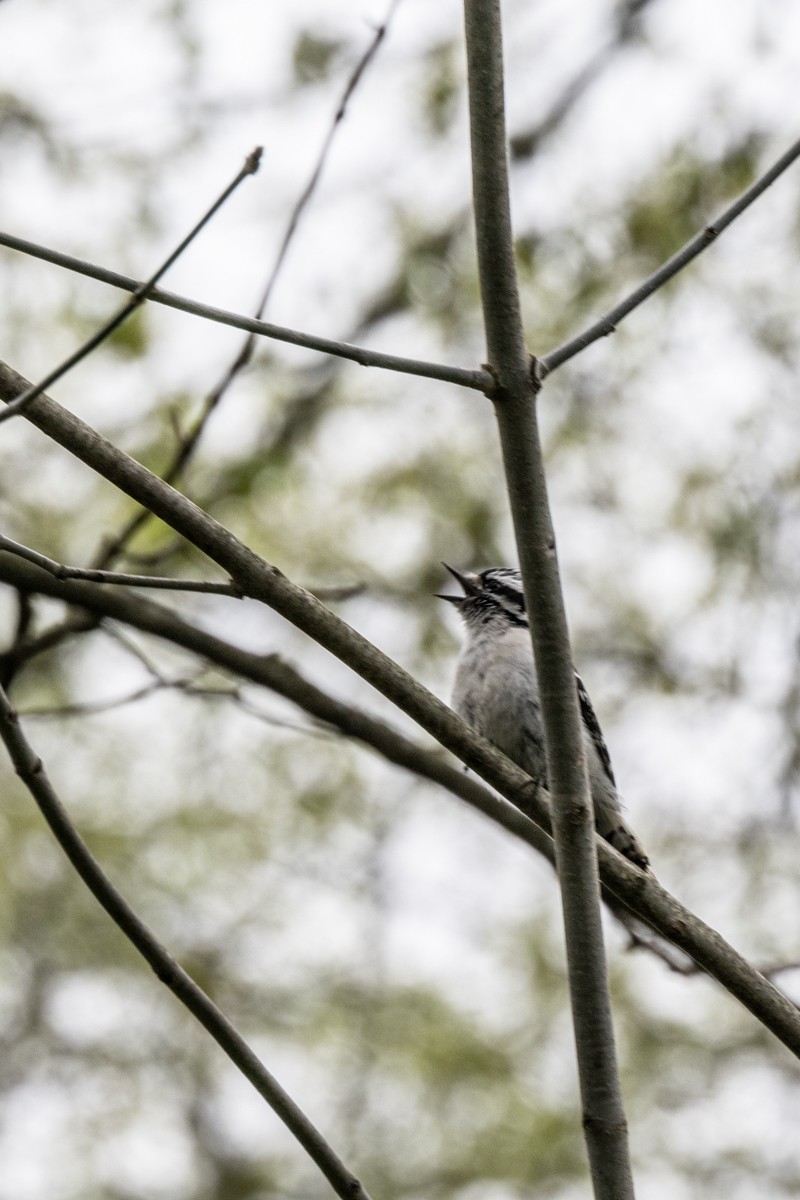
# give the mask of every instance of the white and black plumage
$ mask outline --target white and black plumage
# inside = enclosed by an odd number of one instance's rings
[[[534,662],[520,573],[509,568],[492,568],[479,574],[463,573],[444,564],[463,588],[464,596],[441,596],[456,607],[466,626],[466,640],[458,663],[452,705],[471,727],[487,738],[533,778],[546,786],[547,777],[539,687]],[[583,729],[589,779],[597,830],[608,842],[637,865],[647,870],[648,857],[624,818],[609,755],[595,712],[582,681],[575,671],[576,687]]]

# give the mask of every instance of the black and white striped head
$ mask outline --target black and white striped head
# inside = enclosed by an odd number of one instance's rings
[[[518,571],[508,568],[491,568],[479,573],[461,572],[445,563],[445,567],[461,586],[464,596],[440,595],[455,606],[468,628],[473,629],[488,625],[528,627],[521,577]]]

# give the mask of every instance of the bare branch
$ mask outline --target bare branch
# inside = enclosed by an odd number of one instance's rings
[[[136,660],[152,680],[160,681],[164,678],[159,666],[155,663],[138,642],[128,634],[127,630],[116,625],[106,625],[103,632],[124,650],[126,654]]]
[[[254,317],[260,321],[268,304],[287,254],[304,212],[311,200],[319,182],[337,130],[345,115],[349,101],[383,41],[399,0],[391,0],[385,17],[349,78],[309,179],[294,207],[266,284],[255,310]],[[205,397],[198,416],[189,432],[180,439],[171,461],[160,476],[172,485],[182,476],[198,445],[208,422],[235,381],[251,360],[257,338],[255,332],[250,332],[217,383]],[[131,517],[114,537],[106,540],[95,560],[95,567],[105,568],[118,557],[151,515],[145,510],[140,510]]]
[[[268,303],[284,261],[301,219],[320,181],[337,131],[346,114],[349,102],[378,51],[384,39],[400,0],[390,0],[383,22],[377,27],[369,44],[349,77],[307,183],[293,209],[270,276],[257,311],[258,318],[262,315]]]
[[[551,138],[555,132],[559,131],[565,119],[607,68],[616,61],[619,50],[632,40],[639,31],[642,12],[653,0],[625,0],[615,8],[612,20],[613,28],[607,41],[597,49],[589,60],[582,65],[556,98],[547,112],[530,127],[510,136],[510,152],[512,160],[523,160],[531,158],[539,149],[544,141]]]
[[[571,655],[536,417],[535,392],[522,327],[510,210],[505,120],[501,13],[499,0],[465,0],[465,14],[474,206],[480,282],[489,364],[497,382],[493,397],[503,455],[505,473],[528,610],[542,706],[553,827],[564,922],[569,986],[583,1110],[583,1126],[595,1196],[600,1200],[633,1200],[634,1192],[611,1009],[601,915],[593,813]]]
[[[151,679],[145,684],[116,698],[49,706],[42,706],[17,710],[19,717],[37,719],[58,719],[99,715],[146,699],[161,691],[178,692],[190,698],[231,702],[249,716],[273,728],[280,728],[300,735],[330,740],[342,731],[320,721],[311,714],[311,723],[302,724],[268,712],[250,701],[237,684],[205,684],[201,681],[207,667],[202,667],[189,675],[167,678],[127,633],[120,627],[105,622],[103,632],[122,646],[145,670]]]
[[[156,287],[148,295],[148,300],[197,316],[275,340],[345,359],[366,367],[375,367],[459,385],[474,390],[485,391],[491,387],[491,378],[487,371],[461,368],[381,352],[335,340],[308,334],[208,305]],[[4,232],[0,231],[0,244],[126,291],[136,293],[142,284],[134,279]]]
[[[114,698],[97,701],[78,702],[60,705],[35,707],[19,710],[18,716],[27,719],[47,719],[91,716],[96,715],[135,703],[140,700],[148,698],[157,692],[174,688],[182,691],[181,681],[169,681],[158,678],[124,695]]]
[[[546,376],[598,340],[613,333],[620,322],[651,295],[666,283],[702,252],[782,174],[800,157],[800,140],[798,140],[765,172],[713,221],[697,234],[681,249],[646,279],[628,296],[583,332],[537,360],[539,378],[543,380]]]
[[[246,592],[268,604],[341,660],[512,802],[497,810],[499,821],[513,832],[524,823],[523,812],[545,830],[549,825],[549,810],[534,782],[485,740],[477,737],[452,711],[400,667],[318,601],[248,549],[218,523],[49,397],[38,397],[24,417],[134,499],[152,508],[170,525],[241,582]],[[733,994],[742,1004],[796,1055],[800,1058],[800,1015],[787,999],[763,978],[717,934],[679,904],[651,877],[646,876],[601,840],[597,845],[603,882],[630,909],[686,953]],[[61,597],[83,607],[113,615],[112,605],[130,604],[123,589],[104,589],[83,582],[60,581],[15,556],[0,555],[3,577],[11,586]],[[272,661],[234,648],[228,661],[229,668],[260,682]],[[0,397],[12,398],[24,389],[26,380],[0,363]],[[152,613],[155,626],[167,611],[139,597],[136,608]],[[186,648],[196,647],[197,631],[190,631]],[[178,641],[173,633],[175,617],[170,614],[170,632],[164,635]],[[329,699],[319,696],[323,710]],[[357,722],[350,735],[358,737]],[[333,710],[330,724],[337,724]]]
[[[132,299],[128,302],[81,346],[41,380],[20,396],[0,414],[0,423],[17,415],[33,400],[85,358],[105,340],[140,306],[150,297],[153,288],[224,204],[245,178],[258,170],[262,151],[259,146],[250,154],[234,179],[230,182],[188,234],[168,256],[149,279],[137,288]]]
[[[49,706],[41,706],[17,711],[21,718],[38,720],[80,718],[96,716],[140,702],[160,692],[178,692],[190,698],[209,701],[222,701],[229,702],[246,714],[267,726],[318,739],[333,740],[337,732],[323,726],[290,721],[263,710],[249,701],[236,686],[214,686],[201,684],[196,677],[170,679],[158,677],[126,694],[108,699]]]
[[[233,583],[216,583],[209,581],[196,581],[156,576],[147,576],[99,570],[92,568],[78,568],[59,563],[36,551],[0,534],[0,549],[16,555],[41,567],[56,578],[82,580],[106,585],[110,585],[223,595],[241,600],[243,594]]]
[[[48,825],[81,879],[122,932],[152,968],[156,975],[203,1026],[279,1117],[319,1168],[341,1200],[370,1200],[359,1180],[346,1167],[313,1124],[259,1060],[232,1024],[159,942],[110,881],[81,838],[48,779],[44,766],[26,739],[17,716],[4,691],[0,688],[0,734],[18,774],[34,799]]]

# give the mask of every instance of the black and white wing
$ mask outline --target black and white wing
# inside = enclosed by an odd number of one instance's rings
[[[590,737],[602,766],[612,785],[616,788],[616,782],[607,746],[597,717],[584,684],[576,670],[574,673],[581,717],[584,726]]]

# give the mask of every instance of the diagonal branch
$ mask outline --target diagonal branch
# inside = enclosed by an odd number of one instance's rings
[[[24,415],[47,435],[136,500],[152,508],[171,527],[202,550],[241,583],[245,592],[268,604],[357,673],[511,802],[534,820],[545,830],[549,825],[549,812],[537,786],[488,742],[475,736],[457,715],[372,644],[313,597],[259,557],[214,520],[49,397],[39,397]],[[800,1059],[800,1013],[780,992],[755,972],[721,937],[689,913],[653,879],[631,865],[604,842],[597,843],[602,880],[624,904],[711,974]],[[121,604],[127,597],[123,589],[104,589],[80,582],[60,581],[18,558],[3,555],[3,577],[14,587],[25,578],[39,580],[26,589],[75,599],[70,601],[95,611],[100,596],[104,605]],[[264,677],[250,674],[259,662],[263,671],[268,659],[234,649],[227,666],[260,683]],[[12,399],[27,386],[24,378],[0,363],[0,398]],[[155,612],[168,612],[140,597],[137,604]]]
[[[345,116],[350,101],[383,42],[400,0],[390,0],[386,14],[381,24],[377,26],[370,42],[347,80],[333,118],[307,182],[293,209],[272,270],[257,311],[259,317],[263,314],[268,302],[289,249],[302,217],[320,182],[337,131]]]
[[[535,389],[523,336],[510,210],[500,0],[464,0],[474,201],[479,273],[489,364],[496,381],[493,397],[501,443],[506,481],[526,597],[541,700],[555,847],[562,902],[569,987],[583,1110],[583,1126],[596,1200],[633,1200],[634,1191],[611,1008],[601,914],[593,815],[569,639],[536,416]]]
[[[511,136],[510,141],[510,154],[513,161],[527,160],[537,153],[543,142],[559,131],[563,123],[590,88],[617,59],[619,51],[637,37],[641,29],[641,18],[644,10],[653,0],[623,0],[615,9],[612,19],[613,28],[607,42],[600,46],[589,60],[582,65],[556,98],[549,109],[535,124]]]
[[[254,317],[260,321],[268,304],[297,229],[319,183],[337,131],[346,114],[349,102],[379,49],[400,0],[391,0],[384,21],[377,27],[369,44],[350,75],[308,181],[293,209],[267,281],[255,310]],[[258,335],[251,331],[245,338],[219,380],[206,395],[197,418],[186,435],[182,436],[170,462],[161,474],[168,483],[174,483],[182,476],[198,445],[208,422],[237,378],[251,361]],[[114,537],[106,540],[95,560],[95,567],[107,568],[122,552],[151,515],[145,510],[140,510],[131,517]]]
[[[36,384],[20,396],[0,414],[0,423],[18,414],[33,400],[85,358],[105,340],[139,307],[150,297],[156,284],[176,261],[230,197],[244,179],[258,170],[262,151],[259,146],[250,154],[237,174],[186,236],[157,269],[149,279],[138,287],[129,301],[74,352]]]
[[[800,157],[800,140],[798,140],[766,171],[711,223],[707,225],[636,288],[633,292],[580,334],[538,359],[538,373],[541,380],[596,341],[615,332],[617,324],[698,256],[782,174]]]
[[[357,1178],[348,1170],[310,1120],[263,1065],[235,1028],[154,936],[112,884],[81,838],[51,784],[43,764],[27,741],[18,718],[4,691],[0,688],[0,735],[18,774],[28,789],[57,840],[80,877],[104,909],[161,980],[210,1034],[292,1133],[319,1168],[341,1200],[369,1200],[368,1195]]]
[[[484,391],[491,386],[491,378],[487,371],[462,368],[375,351],[359,346],[298,331],[219,308],[155,287],[148,295],[149,301],[264,337],[352,361],[362,366],[381,368],[455,384],[474,390]],[[134,294],[143,286],[141,282],[124,275],[4,232],[0,231],[0,245],[46,261]]]

